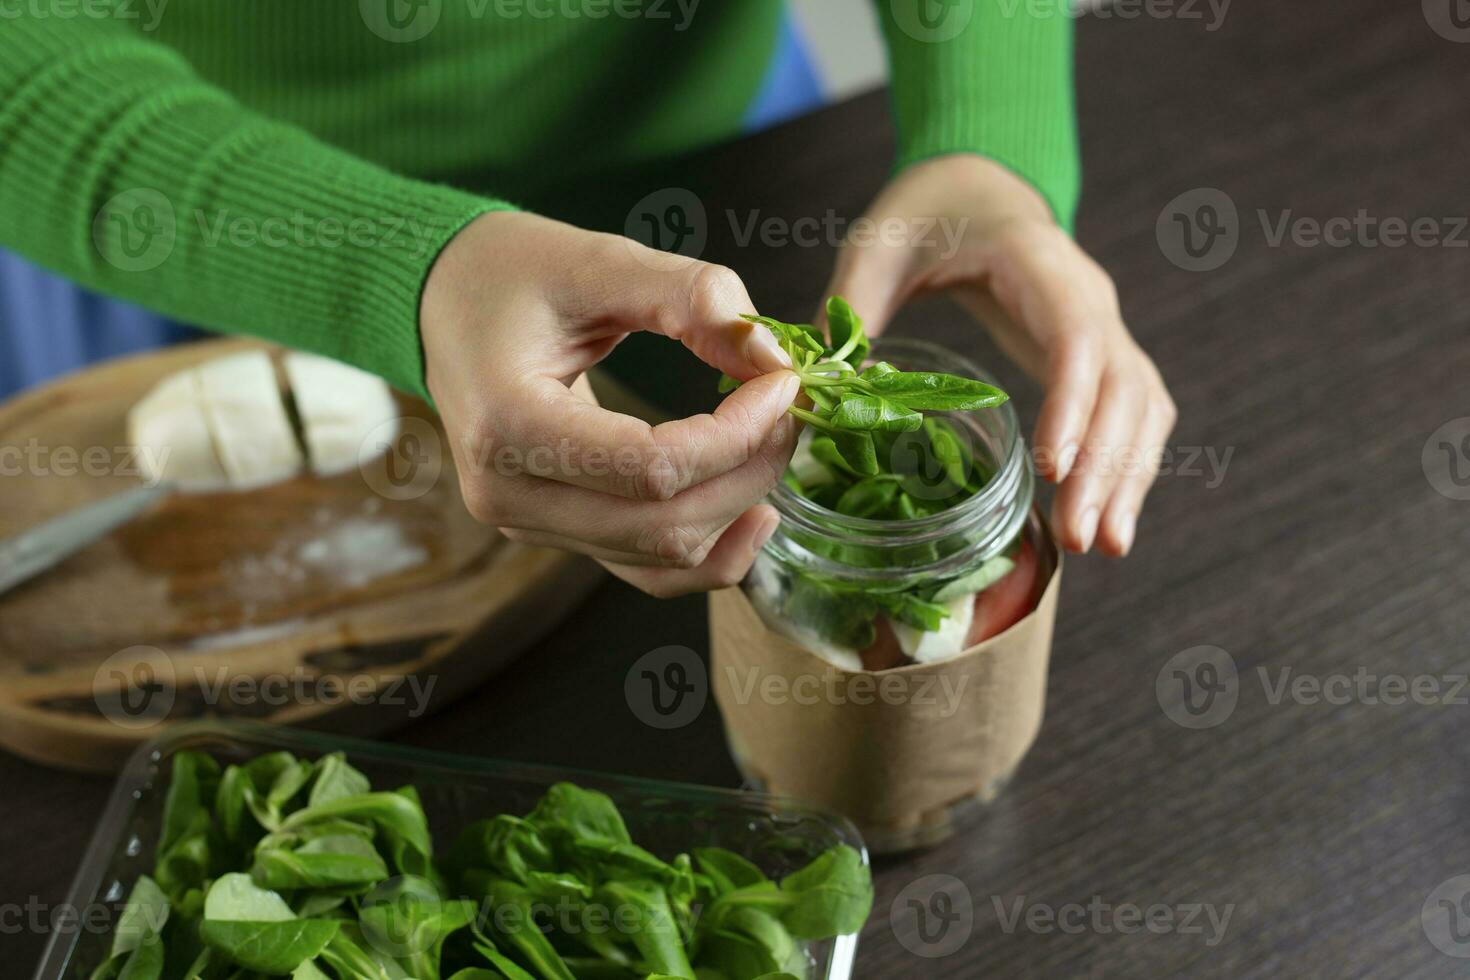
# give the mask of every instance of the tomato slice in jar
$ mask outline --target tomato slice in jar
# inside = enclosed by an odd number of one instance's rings
[[[976,596],[974,616],[967,639],[967,646],[973,646],[1010,628],[1031,612],[1037,600],[1038,583],[1040,566],[1036,552],[1029,537],[1024,538],[1016,558],[1015,568],[1003,578]]]
[[[874,643],[860,652],[864,669],[873,672],[889,669],[909,663],[908,657],[904,653],[886,615],[879,615],[874,622],[876,637]]]

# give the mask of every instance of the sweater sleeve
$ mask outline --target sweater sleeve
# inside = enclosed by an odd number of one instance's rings
[[[1076,131],[1072,67],[1073,19],[1064,0],[876,0],[891,64],[891,88],[899,146],[898,168],[941,154],[969,152],[992,158],[1032,183],[1048,202],[1060,224],[1071,230],[1080,191],[1080,167]]]
[[[259,336],[355,364],[412,393],[425,393],[417,314],[421,290],[433,261],[455,233],[477,215],[510,205],[388,172],[252,111],[198,77],[180,54],[112,19],[39,17],[19,13],[0,21],[0,244],[83,285],[205,328]]]

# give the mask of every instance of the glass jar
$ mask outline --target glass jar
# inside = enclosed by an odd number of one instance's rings
[[[952,507],[902,520],[878,520],[837,513],[782,482],[769,497],[782,521],[763,549],[744,584],[746,594],[767,625],[841,668],[860,669],[857,653],[871,637],[860,619],[870,606],[851,598],[932,594],[971,575],[1014,547],[1026,524],[1033,500],[1035,476],[1012,401],[994,408],[970,412],[934,413],[958,439],[960,450],[986,480],[980,490]],[[897,482],[911,498],[937,502],[955,494],[957,474],[938,458],[926,436],[901,432],[889,445],[891,469],[907,474]],[[876,343],[872,357],[886,359],[903,371],[940,371],[992,382],[990,377],[967,360],[937,345],[910,339],[881,339]]]
[[[782,520],[741,587],[710,595],[711,682],[732,757],[748,784],[825,806],[854,820],[875,853],[931,846],[956,831],[963,813],[995,798],[1010,778],[1040,732],[1061,568],[1059,555],[1032,503],[1035,479],[1014,407],[1008,402],[991,410],[937,415],[967,449],[959,474],[933,451],[942,441],[897,437],[878,439],[914,504],[871,508],[881,514],[917,512],[900,520],[859,519],[826,507],[855,482],[832,478],[838,461],[827,451],[792,460],[800,491],[783,483],[770,497]],[[974,364],[938,346],[913,340],[880,340],[875,354],[907,370],[935,370],[988,380]],[[914,626],[910,599],[945,611],[923,631]]]

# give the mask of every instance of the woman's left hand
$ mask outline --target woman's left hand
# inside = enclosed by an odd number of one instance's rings
[[[1102,551],[1119,557],[1131,550],[1138,513],[1156,474],[1160,456],[1177,416],[1175,406],[1155,365],[1134,340],[1123,322],[1114,285],[1107,273],[1058,226],[1041,195],[1017,175],[985,157],[952,154],[905,168],[881,193],[843,247],[827,295],[843,295],[862,317],[870,334],[879,334],[902,304],[919,294],[945,290],[983,321],[1003,350],[1047,389],[1032,442],[1038,473],[1059,484],[1051,515],[1052,527],[1065,548],[1084,553],[1096,542]]]

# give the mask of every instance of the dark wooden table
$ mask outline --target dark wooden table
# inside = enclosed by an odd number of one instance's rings
[[[1222,479],[1182,472],[1160,479],[1131,559],[1073,561],[1064,588],[1044,732],[1009,792],[954,840],[925,854],[878,862],[878,907],[864,934],[857,974],[862,978],[1460,976],[1468,966],[1432,942],[1423,923],[1467,927],[1456,876],[1470,872],[1470,708],[1456,678],[1470,672],[1470,502],[1453,498],[1470,456],[1448,457],[1435,436],[1427,475],[1420,457],[1433,432],[1470,412],[1470,259],[1463,217],[1470,48],[1435,32],[1415,2],[1238,4],[1217,31],[1182,17],[1084,18],[1079,29],[1079,85],[1088,180],[1079,238],[1116,276],[1133,329],[1162,367],[1180,406],[1179,465],[1194,446],[1231,454]],[[671,643],[707,649],[703,601],[656,602],[611,582],[538,649],[476,694],[400,734],[413,745],[733,786],[714,705],[689,727],[666,733],[642,725],[623,699],[623,676],[641,653]],[[737,267],[766,313],[805,316],[827,277],[829,249],[737,244],[724,214],[855,217],[884,174],[892,143],[881,96],[871,96],[695,159],[679,169],[676,184],[696,191],[710,218],[706,257]],[[108,789],[106,781],[51,772],[10,757],[0,759],[5,821],[0,867],[5,903],[59,903]],[[1184,272],[1161,249],[1155,225],[1171,199],[1205,186],[1223,190],[1238,208],[1238,251],[1213,272]],[[1362,209],[1372,218],[1430,218],[1459,245],[1386,247],[1273,244],[1267,232],[1287,210],[1294,218],[1355,218]],[[1171,657],[1202,644],[1226,650],[1235,664],[1233,712],[1216,703],[1207,728],[1183,728]],[[973,919],[926,946],[889,919],[896,896],[925,898],[936,874],[955,876],[972,901]],[[983,335],[943,304],[924,304],[900,323],[984,358],[1034,411],[1039,391],[999,360]],[[5,976],[19,976],[45,942],[14,915],[0,919]],[[1325,683],[1332,700],[1276,691],[1284,673]],[[636,196],[669,184],[643,182],[600,216],[617,229]],[[1396,677],[1419,681],[1420,703],[1384,704]],[[1122,932],[1150,909],[1156,929]],[[591,203],[553,200],[567,214]]]

